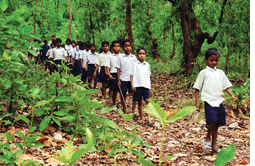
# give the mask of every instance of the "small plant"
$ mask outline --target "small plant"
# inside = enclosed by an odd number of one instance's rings
[[[228,162],[229,162],[233,159],[235,151],[234,144],[230,144],[228,147],[224,148],[222,148],[220,152],[217,155],[216,159],[214,163],[215,166],[223,166]]]
[[[72,141],[67,142],[62,148],[61,151],[55,151],[61,156],[55,156],[54,154],[54,158],[62,162],[67,166],[67,165],[70,166],[74,164],[77,161],[86,153],[91,149],[94,143],[94,140],[92,132],[87,128],[86,129],[86,136],[88,143],[86,147],[87,148],[80,148],[75,151],[74,150],[74,146]]]
[[[194,106],[187,106],[183,108],[171,118],[169,120],[169,114],[165,111],[162,110],[159,104],[160,103],[155,103],[155,99],[153,98],[152,97],[151,101],[144,110],[146,113],[154,117],[160,121],[162,125],[163,129],[162,134],[163,132],[162,136],[160,150],[159,162],[159,166],[161,166],[161,163],[168,160],[174,156],[169,156],[162,160],[162,155],[163,143],[165,132],[165,128],[168,123],[172,123],[179,119],[180,119],[192,113],[196,110],[196,107]],[[150,165],[154,165],[148,160],[145,160],[139,157],[140,159],[139,161],[142,163],[146,163]]]

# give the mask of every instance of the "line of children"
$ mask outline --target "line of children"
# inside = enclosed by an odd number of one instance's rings
[[[91,83],[93,78],[94,80],[94,89],[96,89],[97,81],[98,73],[96,70],[96,77],[93,77],[94,72],[96,67],[96,64],[95,63],[98,56],[98,53],[95,52],[96,48],[94,43],[93,43],[91,44],[90,45],[90,49],[91,53],[90,51],[87,56],[85,61],[86,65],[87,76],[88,78],[89,87],[91,88]]]

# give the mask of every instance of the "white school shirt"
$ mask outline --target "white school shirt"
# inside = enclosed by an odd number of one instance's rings
[[[142,64],[140,61],[136,61],[133,65],[130,70],[130,75],[134,76],[133,77],[133,83],[134,87],[143,87],[149,89],[151,89],[151,82],[150,78],[151,72],[149,63],[145,62],[145,60]]]
[[[75,59],[77,52],[76,47],[72,47],[70,51],[70,53],[73,59]]]
[[[112,56],[106,59],[105,62],[104,66],[109,67],[110,71],[110,73],[117,73],[117,68],[115,68],[116,61],[118,56],[116,56],[113,52]],[[119,57],[121,54],[122,53],[119,53]]]
[[[87,56],[90,50],[89,51],[83,50],[82,50],[80,54],[80,59],[84,60],[83,61],[83,64],[85,70],[86,68],[86,62]]]
[[[130,68],[132,67],[133,63],[135,63],[137,60],[136,56],[130,53],[130,55],[128,56],[124,53],[118,56],[115,64],[115,68],[120,69],[120,80],[123,81],[130,81]]]
[[[206,101],[207,103],[213,107],[219,107],[219,106],[224,100],[224,95],[223,91],[232,86],[232,85],[226,76],[226,74],[222,70],[214,68],[207,66],[206,68],[201,71],[200,72],[193,87],[194,88],[200,90],[198,91],[202,91],[201,96],[202,101]]]
[[[90,54],[89,52],[86,59],[86,63],[91,64],[95,64],[97,58],[99,54],[95,52],[95,54],[94,54],[90,52]]]
[[[50,47],[46,54],[47,57],[49,57],[52,50],[52,48]]]
[[[106,58],[110,57],[112,55],[109,51],[106,55],[103,51],[103,53],[99,54],[96,60],[95,64],[99,65],[100,67],[104,66]]]
[[[68,54],[68,56],[71,56],[71,52],[72,48],[73,48],[71,44],[67,45],[65,45],[65,48]]]
[[[81,60],[81,52],[84,50],[80,50],[76,52],[75,60]]]
[[[64,60],[67,55],[67,53],[64,48],[60,47],[61,48],[56,47],[53,49],[52,50],[50,54],[50,58],[49,56],[50,59],[53,58],[53,60]]]

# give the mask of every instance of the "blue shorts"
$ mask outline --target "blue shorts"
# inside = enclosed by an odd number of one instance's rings
[[[136,88],[136,92],[135,92],[133,97],[133,101],[139,101],[137,102],[142,101],[142,96],[145,102],[145,99],[149,99],[150,95],[149,93],[149,89],[142,87],[138,87]]]
[[[82,74],[82,72],[81,61],[75,60],[73,72],[72,72],[74,76],[76,76],[80,74]]]
[[[54,60],[56,61],[52,61],[54,62],[53,69],[56,71],[58,71],[58,67],[56,66],[61,65],[61,60]]]
[[[84,69],[82,69],[82,78],[86,78],[87,76],[87,71]]]
[[[132,93],[131,82],[129,81],[121,81],[121,91],[123,95],[124,93],[124,96],[127,92]],[[120,92],[119,87],[117,91],[118,92]]]
[[[87,75],[87,77],[92,77],[92,76],[94,73],[96,66],[93,64],[88,64]],[[98,73],[98,71],[96,72]],[[98,75],[99,74],[97,74],[97,75]]]
[[[111,73],[111,75],[115,78],[113,80],[109,80],[109,90],[112,91],[117,92],[118,88],[117,82],[118,83],[117,73]]]
[[[225,126],[226,124],[226,113],[223,105],[221,103],[219,107],[214,107],[210,106],[207,102],[203,102],[205,103],[205,113],[206,121],[207,125],[213,122],[217,122],[216,126]]]
[[[107,75],[106,75],[104,67],[101,67],[101,69],[99,75],[98,82],[105,83],[107,83]]]

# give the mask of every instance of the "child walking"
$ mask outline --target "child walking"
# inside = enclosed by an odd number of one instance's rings
[[[116,61],[115,68],[117,68],[117,72],[118,82],[117,84],[119,88],[118,89],[119,94],[120,93],[121,102],[123,109],[123,111],[126,115],[126,106],[125,102],[126,98],[126,94],[127,92],[132,93],[130,78],[130,68],[137,60],[136,56],[132,54],[131,53],[131,43],[128,39],[124,39],[122,42],[122,47],[124,51],[124,53],[118,57]],[[123,97],[122,95],[123,93]]]
[[[143,119],[142,114],[142,97],[146,104],[146,106],[149,102],[149,91],[151,88],[151,83],[150,78],[151,72],[149,63],[145,62],[144,60],[146,56],[146,50],[143,48],[139,48],[138,47],[137,52],[138,61],[133,64],[133,66],[130,71],[130,76],[131,84],[133,92],[133,103],[132,112],[135,113],[136,102],[137,103],[138,101],[138,107],[141,123]],[[149,119],[148,122],[149,124]]]
[[[224,107],[221,103],[224,101],[224,97],[223,90],[227,92],[232,98],[237,103],[237,99],[232,93],[229,89],[232,85],[222,70],[215,68],[218,64],[220,55],[218,50],[214,48],[211,48],[206,51],[205,55],[205,59],[204,59],[207,64],[206,68],[200,72],[193,87],[196,89],[195,93],[196,103],[196,107],[200,110],[199,95],[199,91],[201,91],[201,98],[203,102],[204,100],[205,106],[205,113],[206,121],[208,128],[207,134],[203,143],[205,149],[210,150],[215,153],[217,153],[221,150],[216,147],[216,143],[218,131],[218,127],[226,125],[226,113]],[[212,145],[210,142],[212,134]]]
[[[105,60],[112,55],[111,54],[108,50],[109,50],[109,42],[107,41],[103,41],[102,44],[103,50],[104,52],[98,55],[98,56],[95,63],[97,64],[95,65],[97,65],[93,75],[93,77],[96,77],[96,73],[100,65],[101,69],[99,75],[98,82],[101,82],[102,83],[102,87],[101,90],[104,97],[106,100],[106,93],[107,77],[105,71],[105,66],[104,68]]]
[[[107,77],[108,75],[109,81],[109,85],[110,97],[111,95],[112,99],[113,104],[111,105],[116,105],[116,99],[118,87],[117,82],[118,84],[117,68],[115,68],[115,64],[118,56],[120,55],[121,45],[120,41],[115,40],[115,41],[111,42],[113,43],[111,44],[113,53],[111,57],[107,58],[105,62],[106,72]],[[113,110],[117,110],[117,107],[114,107]]]
[[[96,66],[95,67],[95,62],[98,56],[98,53],[95,52],[96,48],[94,43],[91,43],[90,46],[90,51],[92,52],[89,52],[85,61],[86,63],[86,68],[88,80],[89,85],[90,89],[91,87],[92,78],[94,78],[94,89],[96,89],[97,81],[97,76],[95,77],[93,77],[93,74],[95,70]],[[98,75],[97,73],[96,75]]]

